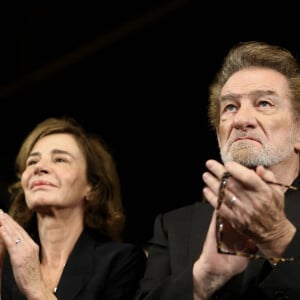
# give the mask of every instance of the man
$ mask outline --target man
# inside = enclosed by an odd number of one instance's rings
[[[139,290],[135,299],[185,300],[222,299],[300,299],[300,285],[297,279],[300,272],[300,194],[296,186],[300,184],[299,171],[300,127],[300,68],[297,61],[288,50],[261,42],[248,42],[236,45],[228,53],[221,68],[210,87],[209,102],[209,118],[216,131],[222,163],[209,159],[206,164],[208,171],[203,174],[205,202],[196,203],[156,217],[154,228],[154,234],[149,244],[149,254],[147,268]]]

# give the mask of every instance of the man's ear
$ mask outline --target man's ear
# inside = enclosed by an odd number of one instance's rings
[[[298,117],[297,116],[294,122],[294,126],[298,126],[295,128],[297,132],[296,133],[296,137],[294,146],[295,152],[300,153],[300,118]]]
[[[296,138],[294,148],[297,153],[300,153],[300,130],[297,130]],[[298,129],[300,125],[299,122],[299,121],[295,124],[298,124]]]
[[[294,147],[295,151],[299,153],[300,153],[300,140],[298,139],[295,144]]]

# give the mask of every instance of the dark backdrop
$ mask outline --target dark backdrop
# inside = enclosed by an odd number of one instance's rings
[[[21,8],[1,11],[0,93],[2,115],[0,119],[1,141],[0,164],[0,186],[1,190],[0,207],[6,209],[8,205],[7,185],[14,180],[14,159],[19,147],[27,133],[40,121],[47,117],[67,115],[74,117],[89,131],[100,134],[109,145],[117,162],[122,184],[123,199],[128,218],[127,239],[142,244],[151,236],[154,217],[157,213],[201,200],[202,181],[201,176],[205,169],[204,165],[207,158],[219,158],[214,132],[209,129],[207,118],[207,92],[208,86],[228,49],[236,42],[250,40],[262,40],[286,46],[296,54],[300,54],[298,36],[291,33],[299,27],[292,17],[282,21],[283,7],[275,14],[268,9],[264,12],[246,7],[237,12],[214,5],[203,7],[199,1],[188,0],[174,1],[156,1],[110,1],[97,7],[77,7],[59,8],[47,7]]]

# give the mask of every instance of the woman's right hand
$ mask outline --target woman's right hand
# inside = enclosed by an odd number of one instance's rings
[[[22,227],[10,216],[2,211],[0,214],[0,251],[3,261],[4,252],[7,251],[9,255],[14,277],[17,284],[21,292],[25,295],[27,299],[34,299],[41,298],[40,295],[50,294],[47,290],[41,272],[39,256],[39,247]],[[45,297],[42,299],[50,299],[55,297],[51,296],[49,297]]]

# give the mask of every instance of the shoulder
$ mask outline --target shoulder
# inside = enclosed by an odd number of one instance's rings
[[[130,243],[118,241],[115,241],[103,235],[97,231],[92,229],[85,229],[80,239],[81,239],[80,243],[86,246],[90,243],[90,247],[93,247],[96,256],[100,255],[108,257],[119,257],[117,256],[124,257],[141,258],[144,254],[143,249],[137,245]]]
[[[196,202],[189,205],[184,206],[164,213],[158,214],[155,219],[155,229],[163,228],[163,231],[167,231],[171,230],[176,231],[182,231],[189,230],[192,226],[196,226],[200,223],[206,224],[210,220],[213,209],[208,203],[200,202]]]
[[[86,228],[82,233],[77,243],[76,244],[72,254],[72,262],[76,262],[79,258],[93,269],[99,269],[99,267],[103,270],[110,270],[109,273],[113,270],[125,268],[129,270],[143,270],[146,260],[146,256],[143,248],[135,244],[116,241],[112,240],[95,230]]]
[[[209,214],[209,216],[212,211],[212,207],[208,204],[203,202],[196,202],[189,205],[184,206],[164,213],[159,215],[161,215],[165,221],[169,221],[171,222],[173,220],[177,222],[185,222],[189,221],[193,218],[196,217],[200,217],[204,215]]]

